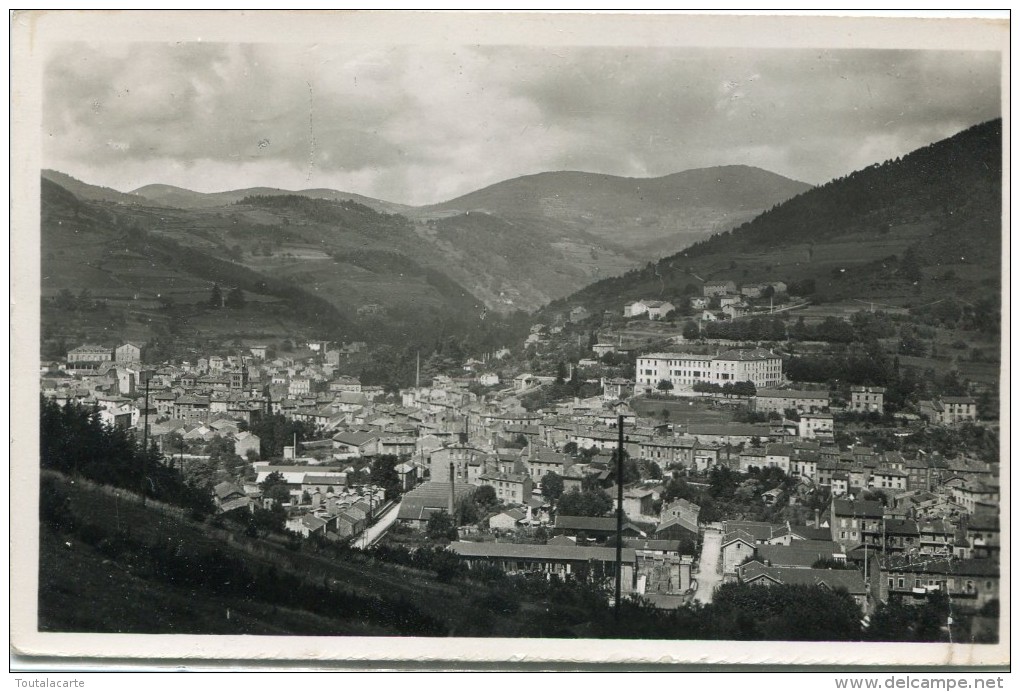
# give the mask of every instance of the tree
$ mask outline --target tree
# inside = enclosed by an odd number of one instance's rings
[[[399,475],[395,469],[400,460],[395,455],[381,455],[372,461],[370,467],[370,483],[384,489],[386,501],[396,499],[401,493],[401,485]]]
[[[670,380],[666,379],[661,379],[657,385],[657,390],[664,392],[668,392],[672,390],[674,386]]]
[[[290,494],[288,486],[284,477],[281,472],[275,471],[267,476],[260,485],[264,497],[270,498],[277,504],[281,504],[290,501]]]
[[[566,443],[563,448],[563,452],[567,454],[573,455],[577,454],[578,450],[578,446],[576,442],[571,441]]]
[[[697,324],[692,321],[687,321],[684,326],[682,333],[685,340],[694,340],[698,339],[700,335],[700,331]]]
[[[542,496],[552,502],[558,500],[563,493],[564,487],[564,483],[562,477],[555,472],[549,471],[541,478]]]
[[[567,367],[563,361],[559,361],[557,364],[557,367],[555,383],[560,385],[564,384],[568,374]]]
[[[604,490],[598,489],[586,489],[582,491],[574,489],[561,495],[558,506],[558,510],[561,515],[598,517],[606,515],[612,508],[612,500]]]
[[[433,540],[457,540],[458,536],[458,531],[454,524],[453,518],[444,510],[441,510],[432,514],[427,521],[425,532],[427,537]]]
[[[492,486],[484,485],[476,489],[473,496],[474,502],[481,507],[489,509],[498,505],[498,498],[495,490]]]
[[[233,309],[239,309],[244,308],[246,301],[243,291],[239,286],[230,291],[226,299],[226,307]]]
[[[209,301],[209,306],[213,308],[220,308],[223,304],[223,297],[222,292],[218,284],[214,284],[211,291]]]

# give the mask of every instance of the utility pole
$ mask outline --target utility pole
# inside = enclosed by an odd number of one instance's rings
[[[623,451],[624,435],[623,431],[624,419],[623,415],[618,415],[618,434],[617,467],[617,514],[615,596],[614,607],[617,621],[620,615],[621,588],[622,576],[622,540],[623,518]]]
[[[150,378],[146,376],[145,385],[144,412],[143,413],[143,437],[141,467],[141,482],[140,486],[142,506],[144,507],[146,503],[145,487],[147,467],[148,447],[148,426],[149,398]]]

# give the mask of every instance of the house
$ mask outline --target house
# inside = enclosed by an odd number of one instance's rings
[[[370,432],[340,432],[332,437],[334,456],[339,459],[347,459],[378,455],[379,434]]]
[[[883,505],[876,501],[838,499],[834,497],[831,504],[831,539],[839,543],[848,550],[863,544],[877,546],[881,545],[881,528],[884,511]]]
[[[554,530],[557,535],[582,536],[590,540],[603,541],[616,534],[617,528],[617,517],[590,517],[566,515],[557,515]],[[623,536],[633,538],[646,538],[645,532],[625,518],[623,525]]]
[[[916,521],[908,519],[886,518],[883,526],[885,552],[889,554],[894,553],[919,550],[920,542],[920,532]]]
[[[709,308],[710,302],[710,298],[703,296],[691,296],[689,303],[691,308],[695,310],[703,310]]]
[[[660,320],[665,318],[671,311],[675,310],[675,306],[671,302],[650,300],[644,302],[648,316],[650,320]]]
[[[789,409],[793,409],[801,413],[817,413],[829,408],[829,396],[827,391],[760,389],[750,401],[751,409],[756,412],[763,413],[777,413],[782,414]]]
[[[479,374],[477,378],[478,383],[483,386],[497,386],[500,382],[499,374],[492,372]]]
[[[998,559],[1000,555],[1000,543],[1001,539],[999,519],[998,515],[977,515],[968,518],[962,529],[964,533],[964,538],[967,543],[967,554],[962,557],[975,558],[987,558]]]
[[[789,567],[769,567],[753,561],[740,570],[740,582],[747,584],[756,584],[766,586],[777,584],[796,584],[812,586],[820,586],[834,591],[843,590],[849,593],[855,602],[863,611],[868,607],[868,593],[863,574],[856,569],[820,569]]]
[[[609,353],[614,353],[616,350],[616,345],[609,343],[600,343],[593,344],[592,351],[600,358]]]
[[[529,373],[522,373],[514,378],[514,386],[515,390],[520,391],[526,390],[539,384],[539,379]]]
[[[607,401],[621,400],[629,397],[633,391],[633,381],[622,378],[602,378],[603,394],[603,399]]]
[[[452,483],[448,481],[442,482],[430,481],[423,483],[412,490],[404,494],[400,502],[397,519],[401,523],[420,530],[424,529],[429,518],[436,512],[446,512],[452,514],[458,503],[474,494],[477,486],[458,482]]]
[[[830,541],[804,540],[794,540],[787,544],[763,544],[755,546],[755,559],[765,566],[800,568],[810,568],[820,560],[845,562],[845,555],[839,545]]]
[[[303,516],[292,518],[287,520],[285,526],[286,530],[299,534],[306,538],[314,534],[321,535],[325,535],[326,531],[326,521],[313,515],[303,515]]]
[[[362,392],[362,386],[358,378],[346,376],[341,376],[330,382],[328,387],[330,392],[351,392],[358,393]]]
[[[512,530],[517,528],[526,517],[526,512],[515,508],[500,513],[489,518],[489,528],[495,530]]]
[[[451,477],[451,464],[453,468],[453,476],[458,482],[471,483],[476,483],[479,477],[484,471],[482,461],[486,454],[483,450],[468,444],[454,443],[433,451],[430,458],[430,480],[435,481],[449,481]]]
[[[798,432],[800,437],[804,439],[831,439],[834,432],[834,422],[832,414],[818,414],[806,413],[801,415],[798,424]]]
[[[976,400],[971,397],[945,397],[934,400],[923,400],[918,403],[918,409],[921,416],[927,418],[931,423],[945,425],[968,421],[973,421],[977,419],[976,406]]]
[[[881,413],[884,409],[884,395],[886,390],[884,387],[852,386],[850,391],[851,395],[850,410],[854,412],[863,413]]]
[[[570,455],[550,450],[540,449],[529,454],[525,460],[525,467],[535,483],[540,483],[543,476],[551,472],[563,477],[575,462]]]
[[[641,441],[639,447],[639,458],[652,461],[666,468],[674,466],[690,467],[694,465],[695,452],[698,446],[696,438],[686,437],[681,438],[669,437],[654,437],[647,440]]]
[[[260,456],[261,450],[260,438],[253,433],[247,431],[237,433],[234,437],[234,453],[243,458],[247,457],[249,452],[254,452],[255,456]]]
[[[114,361],[121,363],[136,363],[141,361],[141,349],[138,345],[128,342],[116,348],[114,352]]]
[[[901,470],[890,468],[875,468],[871,475],[871,486],[878,489],[907,490],[908,473]]]
[[[737,529],[724,534],[721,547],[722,563],[722,571],[724,575],[736,575],[738,566],[748,558],[754,556],[755,550],[755,540],[751,534],[741,529]]]
[[[224,481],[214,486],[213,491],[213,500],[218,512],[223,513],[243,508],[246,509],[250,506],[250,499],[241,488],[232,483]]]
[[[908,554],[889,556],[881,564],[880,594],[884,601],[892,595],[899,595],[909,602],[922,602],[930,591],[941,590],[949,595],[954,608],[966,612],[976,612],[989,602],[1000,598],[1000,571],[998,559],[919,559]]]
[[[569,311],[567,320],[570,322],[580,322],[590,317],[591,313],[583,306],[576,306]]]
[[[732,281],[727,280],[723,281],[709,281],[704,284],[703,289],[703,295],[707,297],[736,293],[737,289],[736,284]]]
[[[628,516],[645,517],[654,515],[653,505],[658,496],[657,492],[650,488],[642,487],[626,488],[625,486],[623,493],[623,500],[624,514]],[[615,509],[617,494],[615,489],[609,489],[609,495],[613,498]]]
[[[742,286],[740,290],[740,294],[748,298],[760,298],[770,286],[768,284],[760,283],[750,284]]]
[[[663,539],[680,540],[689,539],[696,542],[699,535],[699,526],[698,519],[700,511],[700,506],[681,498],[665,506],[660,513],[661,520],[655,531],[656,539]]]
[[[499,500],[504,503],[517,504],[522,504],[532,497],[533,482],[530,476],[524,473],[481,473],[477,479],[479,484],[493,487]]]
[[[395,468],[399,479],[401,491],[405,492],[415,487],[418,479],[418,467],[412,464],[406,463],[397,464]]]

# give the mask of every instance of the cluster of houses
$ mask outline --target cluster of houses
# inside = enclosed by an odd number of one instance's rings
[[[281,476],[289,493],[287,528],[302,535],[344,539],[358,534],[388,508],[382,489],[370,485],[367,461],[391,454],[402,492],[396,521],[420,529],[439,511],[452,513],[481,486],[491,486],[500,506],[485,522],[494,534],[541,526],[554,536],[544,545],[509,542],[456,542],[450,547],[470,565],[494,564],[508,571],[597,576],[613,573],[616,518],[559,516],[541,493],[542,479],[555,472],[566,491],[582,488],[587,478],[606,485],[623,419],[625,448],[631,458],[653,462],[664,470],[703,472],[722,465],[737,471],[776,467],[797,480],[796,491],[770,490],[761,497],[766,504],[795,503],[817,488],[829,489],[833,506],[811,526],[777,526],[725,521],[718,563],[721,576],[753,583],[815,583],[849,590],[865,608],[893,592],[916,596],[938,587],[980,606],[998,591],[998,466],[967,458],[837,447],[829,392],[784,389],[781,358],[764,349],[732,349],[713,356],[658,352],[638,357],[635,381],[603,377],[601,396],[562,402],[540,413],[524,410],[519,396],[548,379],[522,373],[496,397],[478,396],[471,384],[500,385],[484,360],[464,364],[471,377],[438,377],[392,396],[341,373],[341,359],[364,345],[309,342],[304,354],[275,357],[264,345],[226,356],[212,355],[176,365],[144,366],[139,347],[128,343],[113,349],[87,344],[69,352],[65,363],[43,369],[42,390],[53,399],[94,405],[107,423],[137,430],[147,417],[151,438],[164,445],[175,433],[188,443],[227,439],[240,457],[251,459],[257,476],[253,483],[225,482],[213,488],[214,501],[224,511],[265,503],[260,486],[274,472]],[[689,593],[696,578],[694,546],[702,546],[706,527],[699,523],[699,507],[683,499],[661,505],[663,485],[647,481],[623,489],[625,588],[631,592],[674,596]],[[754,383],[751,410],[775,415],[767,423],[673,424],[639,417],[626,401],[633,391],[657,390],[664,379],[682,393],[699,384]],[[262,461],[261,441],[246,428],[271,413],[314,424],[317,436],[285,446],[282,460]],[[950,425],[976,418],[975,401],[962,396],[926,402],[930,421]],[[854,387],[846,410],[862,413],[882,412],[885,392],[881,387]],[[735,295],[733,282],[710,282],[705,288],[708,298]],[[651,315],[669,305],[646,301],[627,308]],[[886,506],[867,500],[876,490],[886,494]],[[848,562],[860,569],[826,569],[833,562]]]
[[[739,286],[734,281],[722,280],[704,283],[702,295],[691,296],[687,301],[690,308],[694,311],[695,319],[702,321],[714,321],[738,318],[762,311],[754,305],[754,301],[775,296],[785,296],[788,288],[786,283],[780,281],[751,283]],[[649,299],[642,299],[625,304],[623,310],[623,315],[628,318],[645,317],[650,320],[663,320],[679,306],[669,301]]]

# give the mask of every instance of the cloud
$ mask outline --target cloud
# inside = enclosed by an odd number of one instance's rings
[[[260,185],[297,188],[323,185],[400,202],[427,203],[450,198],[509,177],[547,170],[570,169],[633,176],[661,175],[696,167],[746,162],[815,184],[899,154],[1001,114],[998,54],[980,52],[753,50],[728,49],[453,47],[188,43],[80,44],[59,45],[46,62],[44,109],[44,163],[95,183],[126,190],[159,181],[208,191]]]

